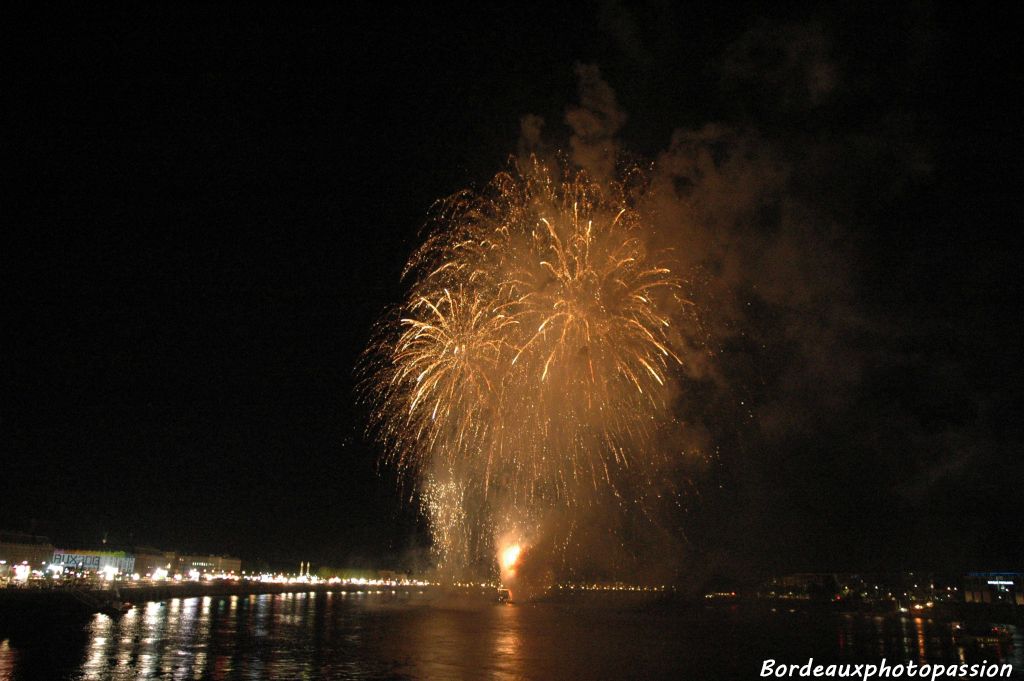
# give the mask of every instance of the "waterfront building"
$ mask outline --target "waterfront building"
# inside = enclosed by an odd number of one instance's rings
[[[178,555],[175,564],[175,573],[187,575],[194,571],[202,573],[218,574],[222,573],[229,574],[240,574],[241,568],[241,560],[235,557],[212,555]]]
[[[157,570],[163,570],[162,574],[166,576],[172,569],[176,558],[176,554],[166,552],[152,547],[144,546],[137,546],[132,549],[135,556],[135,562],[134,571],[142,577],[151,577],[158,573]]]
[[[100,572],[131,575],[135,570],[135,556],[125,551],[77,549],[55,549],[52,554],[52,563],[62,567],[66,570],[88,572]]]
[[[46,568],[53,553],[54,547],[47,537],[25,533],[0,531],[0,571],[6,572],[12,565],[28,564],[31,569],[42,570]],[[3,566],[7,566],[6,571]]]
[[[1004,604],[1016,606],[1024,606],[1024,572],[972,572],[964,576],[963,583],[964,602],[969,603],[992,604]]]

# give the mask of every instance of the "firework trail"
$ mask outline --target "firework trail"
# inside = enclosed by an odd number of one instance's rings
[[[556,177],[545,165],[533,158],[495,177],[483,193],[462,192],[438,204],[424,244],[412,255],[404,275],[412,283],[403,303],[380,323],[365,362],[365,388],[373,406],[371,429],[384,445],[386,460],[420,489],[441,563],[466,565],[485,553],[497,535],[535,522],[548,508],[581,509],[614,497],[620,500],[651,482],[666,455],[651,444],[659,425],[672,419],[673,377],[700,321],[669,253],[648,249],[644,174],[635,168],[616,181],[596,182],[581,171]]]

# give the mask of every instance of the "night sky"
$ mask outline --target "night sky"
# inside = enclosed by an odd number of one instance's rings
[[[3,74],[4,229],[0,248],[0,530],[35,531],[65,543],[111,542],[241,555],[243,558],[333,565],[404,565],[426,545],[427,536],[391,475],[377,468],[378,448],[365,436],[366,410],[356,403],[354,370],[375,319],[402,295],[400,273],[434,201],[466,186],[482,187],[520,145],[520,121],[527,113],[544,117],[545,143],[566,148],[568,108],[578,106],[576,63],[597,64],[628,119],[616,137],[634,159],[659,159],[678,130],[701,130],[709,123],[767,148],[785,177],[743,225],[708,230],[768,246],[762,257],[811,264],[790,276],[786,267],[759,261],[757,248],[737,245],[740,276],[706,270],[718,282],[723,330],[711,343],[721,369],[717,381],[696,381],[684,410],[705,435],[707,461],[694,469],[690,505],[677,520],[685,535],[682,570],[744,576],[772,571],[1009,568],[1024,565],[1021,456],[1020,187],[1014,181],[1022,149],[1018,112],[1007,104],[1019,88],[1020,52],[1000,18],[944,8],[942,4],[896,3],[890,9],[584,3],[575,9],[510,6],[445,13],[431,7],[305,13],[152,12],[121,16],[62,15],[15,23]],[[779,214],[798,205],[806,239],[782,243]],[[724,153],[760,178],[766,154]]]

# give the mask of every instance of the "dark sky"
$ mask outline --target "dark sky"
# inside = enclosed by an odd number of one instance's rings
[[[734,294],[756,310],[740,322],[750,343],[722,339],[719,356],[733,387],[708,404],[751,400],[762,422],[751,424],[731,412],[705,415],[720,454],[694,483],[701,493],[686,517],[690,559],[724,572],[800,569],[1018,567],[1024,562],[1020,436],[1019,188],[1011,179],[1019,165],[1022,136],[1008,95],[1018,88],[1020,55],[1000,20],[920,2],[884,10],[773,10],[750,6],[584,3],[577,8],[473,7],[448,15],[433,8],[254,14],[217,11],[45,17],[16,24],[4,71],[2,306],[0,310],[0,529],[35,530],[69,543],[110,540],[292,561],[391,564],[425,539],[390,478],[376,471],[377,448],[362,437],[366,414],[353,401],[353,369],[375,318],[401,295],[399,273],[434,200],[466,186],[481,186],[515,153],[523,114],[541,114],[551,143],[565,145],[564,111],[577,102],[575,63],[596,63],[630,118],[618,137],[628,152],[652,160],[668,147],[673,131],[721,123],[757,136],[793,171],[784,192],[838,232],[844,253],[843,328],[820,336],[813,358],[778,303],[741,288]],[[821,405],[815,371],[792,369],[796,354],[841,373],[855,364],[833,404]],[[801,315],[833,319],[828,295],[818,296]]]

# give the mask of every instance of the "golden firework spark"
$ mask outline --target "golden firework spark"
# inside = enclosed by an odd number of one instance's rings
[[[499,174],[483,193],[462,192],[441,203],[425,243],[414,253],[405,271],[412,285],[396,316],[383,321],[368,355],[368,389],[374,406],[372,426],[385,447],[387,459],[424,489],[432,522],[458,517],[468,524],[477,514],[466,507],[489,508],[492,515],[514,507],[520,517],[528,517],[532,506],[583,506],[595,498],[594,491],[613,488],[624,470],[635,476],[653,472],[660,455],[649,446],[653,429],[669,415],[674,367],[681,365],[682,336],[676,321],[694,314],[693,304],[683,296],[684,280],[674,271],[668,253],[647,248],[649,224],[629,194],[630,182],[595,183],[583,171],[557,180],[546,166],[532,158],[516,171]],[[461,514],[454,514],[445,504],[460,504]]]

